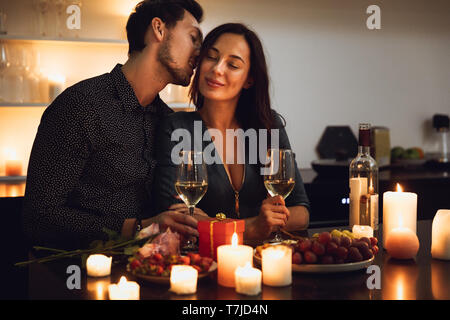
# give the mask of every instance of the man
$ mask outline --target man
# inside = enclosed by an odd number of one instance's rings
[[[129,45],[129,58],[123,66],[119,64],[109,73],[82,81],[64,91],[44,112],[31,153],[28,172],[23,214],[25,232],[34,243],[68,247],[83,247],[93,240],[105,238],[104,227],[120,232],[125,236],[132,236],[139,227],[145,227],[154,222],[186,235],[198,235],[196,228],[197,220],[183,213],[180,205],[174,206],[154,217],[143,219],[150,216],[152,207],[151,190],[154,169],[156,165],[153,146],[157,125],[164,116],[173,112],[159,97],[158,93],[169,83],[187,86],[193,73],[202,40],[202,34],[199,28],[203,13],[202,8],[195,0],[145,0],[138,4],[130,16],[126,26]]]

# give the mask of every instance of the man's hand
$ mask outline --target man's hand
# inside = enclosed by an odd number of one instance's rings
[[[143,227],[146,227],[152,223],[158,223],[161,230],[165,230],[168,226],[173,231],[179,233],[184,236],[194,236],[198,237],[199,235],[197,228],[197,219],[188,215],[173,210],[169,210],[161,213],[154,217],[148,219],[142,220]]]

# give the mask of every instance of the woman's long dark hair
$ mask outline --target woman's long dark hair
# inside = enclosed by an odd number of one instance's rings
[[[249,74],[253,79],[253,85],[247,89],[243,89],[239,98],[235,115],[238,122],[244,129],[254,128],[255,129],[265,129],[269,130],[275,127],[275,120],[274,113],[271,108],[269,90],[269,81],[265,56],[261,42],[255,32],[252,31],[242,24],[238,23],[228,23],[219,26],[210,31],[204,40],[200,53],[197,68],[190,91],[190,97],[197,110],[203,108],[204,98],[199,91],[199,82],[200,66],[208,51],[215,43],[221,35],[228,33],[240,35],[244,36],[250,48],[251,55],[250,56],[251,64]]]

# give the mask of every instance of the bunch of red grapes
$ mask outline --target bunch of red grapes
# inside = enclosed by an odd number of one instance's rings
[[[298,241],[296,245],[292,245],[293,250],[292,263],[295,264],[338,264],[356,262],[370,259],[378,253],[379,249],[377,245],[378,241],[377,238],[373,237],[369,238],[363,237],[359,239],[352,239],[346,236],[333,236],[328,232],[321,232],[318,237],[312,238],[305,238]]]

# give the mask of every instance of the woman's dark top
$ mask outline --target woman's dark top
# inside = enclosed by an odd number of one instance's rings
[[[222,162],[207,165],[208,183],[208,189],[205,195],[196,207],[200,208],[210,216],[214,217],[219,212],[225,213],[228,218],[246,218],[258,215],[262,201],[267,198],[267,192],[264,185],[263,175],[260,174],[260,165],[258,160],[256,164],[250,164],[249,155],[250,139],[245,138],[245,163],[244,178],[240,190],[235,191],[232,185]],[[154,179],[153,193],[155,197],[154,202],[157,206],[154,215],[168,209],[169,205],[182,202],[175,198],[177,194],[174,186],[176,181],[177,167],[171,160],[171,154],[174,147],[180,149],[181,143],[189,142],[181,138],[171,141],[172,132],[176,129],[186,129],[192,138],[191,147],[183,150],[192,150],[196,148],[214,156],[217,149],[209,147],[206,152],[205,148],[213,142],[206,126],[197,112],[177,112],[166,117],[160,125],[157,137],[157,149],[156,153],[158,163]],[[286,207],[301,205],[309,208],[309,203],[296,162],[295,188],[286,199]],[[279,148],[291,149],[288,137],[277,114],[276,121],[279,131]],[[236,200],[239,200],[239,213],[236,212]],[[196,130],[197,138],[193,137]],[[215,157],[220,159],[220,155]]]

